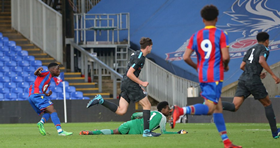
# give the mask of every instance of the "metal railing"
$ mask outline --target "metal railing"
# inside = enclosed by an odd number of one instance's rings
[[[111,78],[113,81],[113,98],[116,99],[117,97],[117,82],[123,78],[123,76],[111,68],[96,57],[90,53],[74,42],[72,41],[70,41],[71,49],[70,53],[71,57],[74,57],[74,48],[81,52],[81,71],[85,76],[85,82],[88,82],[88,59],[92,59],[96,65],[98,70],[98,84],[99,92],[102,92],[102,68],[105,69],[110,72],[111,76]],[[71,71],[74,72],[74,58],[71,58]],[[91,68],[91,77],[93,81],[93,68]]]
[[[82,42],[84,45],[87,44],[87,40],[88,42],[86,35],[89,33],[93,33],[90,31],[94,31],[93,43],[97,45],[97,34],[99,30],[99,34],[106,32],[107,39],[107,43],[115,44],[115,32],[117,37],[116,41],[119,45],[120,41],[120,31],[126,31],[127,33],[127,37],[126,35],[127,41],[126,41],[129,45],[130,41],[130,14],[128,13],[105,14],[94,14],[76,13],[75,15],[74,13],[75,35],[75,42],[78,43]],[[111,35],[111,40],[110,38]]]
[[[11,0],[11,8],[12,27],[15,29],[41,49],[48,54],[57,60],[58,62],[63,63],[63,51],[62,38],[63,40],[62,33],[62,15],[54,10],[50,7],[40,0]]]
[[[101,1],[102,0],[71,0],[73,1],[74,11],[76,8],[76,13],[86,13],[92,9],[95,5]]]

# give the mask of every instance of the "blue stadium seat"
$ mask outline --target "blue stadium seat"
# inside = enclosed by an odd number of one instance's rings
[[[74,86],[69,86],[67,87],[66,88],[66,92],[71,93],[75,92],[76,90]]]
[[[18,97],[24,100],[27,100],[29,96],[29,94],[27,93],[20,93],[19,92]]]
[[[14,61],[18,62],[23,60],[22,57],[17,56],[14,56],[10,57],[11,62],[12,61]]]
[[[17,73],[10,71],[9,72],[5,72],[4,75],[5,76],[11,78],[12,77],[16,77],[17,75]]]
[[[32,83],[35,81],[36,77],[34,76],[29,76],[24,78],[25,82]]]
[[[33,67],[24,67],[23,71],[30,73],[33,73],[34,76],[34,72],[37,70]]]
[[[79,91],[71,93],[71,98],[82,99],[83,97],[83,93]]]
[[[2,72],[0,72],[0,77],[3,77],[4,75],[4,73]]]
[[[10,93],[10,90],[7,88],[0,88],[0,93],[5,94]]]
[[[4,66],[5,67],[0,67],[0,72],[9,72],[10,70],[8,67]]]
[[[69,82],[65,81],[65,86],[66,88],[69,87]],[[63,88],[63,83],[62,82],[60,83],[59,84],[58,86]]]
[[[46,66],[41,66],[43,69],[44,70],[48,71],[48,67]]]
[[[16,42],[14,41],[9,41],[8,43],[8,47],[12,47],[16,46]]]
[[[17,77],[12,77],[11,80],[11,82],[19,83],[24,81],[23,77],[19,76],[15,76]]]
[[[5,83],[4,86],[6,88],[13,89],[11,88],[16,88],[17,87],[16,84],[17,83],[11,82],[7,83]]]
[[[2,41],[4,45],[4,46],[8,46],[9,39],[7,38],[9,37],[3,37]]]
[[[57,100],[58,96],[57,97],[57,93],[53,92],[51,96],[49,96],[51,100]]]
[[[58,98],[60,98],[64,99],[64,94],[62,93],[58,93]],[[69,99],[70,98],[70,94],[69,93],[65,93],[66,95],[66,99]]]
[[[24,61],[19,61],[18,64],[18,66],[22,67],[28,67],[30,65],[28,61],[22,60]],[[23,68],[25,69],[27,68]]]
[[[24,92],[23,88],[12,88],[11,91],[13,93],[18,93],[16,94],[23,93]]]
[[[42,61],[38,60],[34,60],[36,61],[31,61],[30,64],[31,66],[36,67],[41,67],[42,65]]]
[[[0,82],[5,83],[6,83],[10,82],[10,78],[5,76],[1,77],[0,78]]]
[[[4,62],[0,61],[0,67],[3,67],[4,66]]]
[[[4,46],[4,45],[0,36],[0,46]]]
[[[21,72],[17,72],[17,76],[25,77],[30,76],[31,76],[30,73],[26,72],[27,71],[23,71]],[[33,73],[32,72],[32,74],[33,74]]]
[[[53,90],[51,91],[58,93],[63,93],[63,89],[60,87],[56,87],[51,89]]]
[[[0,31],[0,38],[4,37],[3,36],[3,35]]]
[[[23,56],[28,56],[28,51],[22,50],[16,53],[18,54],[16,55],[20,56],[25,57]]]
[[[16,53],[12,51],[6,51],[4,52],[5,56],[9,57],[16,56]]]
[[[11,100],[16,100],[17,98],[17,94],[15,93],[7,93],[6,95],[5,93],[5,98]]]
[[[4,54],[1,50],[0,52],[0,56],[4,56]],[[1,43],[0,45],[1,47]]]
[[[19,82],[21,83],[17,83],[17,87],[24,88],[25,88],[29,89],[30,85],[28,82]]]
[[[35,61],[35,57],[33,56],[24,56],[23,59],[24,60],[31,62],[31,61]]]
[[[17,66],[17,62],[15,61],[8,61],[10,62],[5,62],[5,66],[10,67],[16,67]]]
[[[0,46],[0,51],[5,52],[9,51],[9,48],[6,46]]]
[[[4,88],[4,83],[0,83],[0,88]]]
[[[0,93],[0,101],[4,100],[4,94]]]
[[[22,72],[23,71],[22,67],[10,67],[10,71],[17,72]]]
[[[18,52],[19,52],[23,49],[19,46],[12,46],[14,47],[10,47],[10,50],[17,53]]]
[[[7,62],[11,61],[10,60],[10,57],[5,56],[1,56],[3,57],[0,57],[0,61]]]
[[[24,89],[24,93],[28,93],[29,95],[29,88],[22,88]]]

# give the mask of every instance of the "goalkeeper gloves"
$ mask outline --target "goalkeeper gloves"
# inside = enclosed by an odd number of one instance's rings
[[[184,130],[181,130],[176,133],[180,134],[187,134],[188,132]]]

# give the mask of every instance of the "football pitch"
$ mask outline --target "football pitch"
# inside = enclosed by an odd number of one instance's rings
[[[95,122],[91,123],[72,123],[62,124],[62,128],[67,131],[73,132],[73,135],[68,137],[58,136],[55,128],[52,123],[45,124],[45,129],[48,134],[45,136],[41,136],[38,131],[36,124],[0,124],[0,148],[12,148],[16,147],[25,148],[67,148],[85,148],[89,147],[104,148],[116,148],[114,147],[123,148],[156,148],[154,147],[163,148],[204,148],[223,148],[223,144],[220,137],[215,128],[215,124],[211,123],[204,124],[200,123],[194,124],[195,123],[177,124],[175,129],[170,129],[167,123],[167,131],[179,131],[180,129],[184,129],[190,133],[183,135],[162,135],[159,137],[143,138],[142,135],[91,135],[87,136],[78,134],[82,130],[107,129],[115,129],[123,122]],[[280,139],[273,139],[268,124],[236,123],[226,123],[229,138],[237,145],[241,145],[245,148],[280,148]],[[159,130],[155,131],[159,133]]]

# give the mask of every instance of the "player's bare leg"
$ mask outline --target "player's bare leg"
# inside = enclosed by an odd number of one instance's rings
[[[266,116],[270,126],[273,138],[275,139],[279,138],[280,134],[280,127],[278,130],[276,124],[276,120],[273,108],[272,107],[271,101],[270,100],[268,96],[268,95],[263,99],[258,100],[261,102],[265,109]]]
[[[124,115],[127,111],[127,107],[128,109],[129,104],[122,96],[119,101],[119,105],[115,113],[119,115]]]

